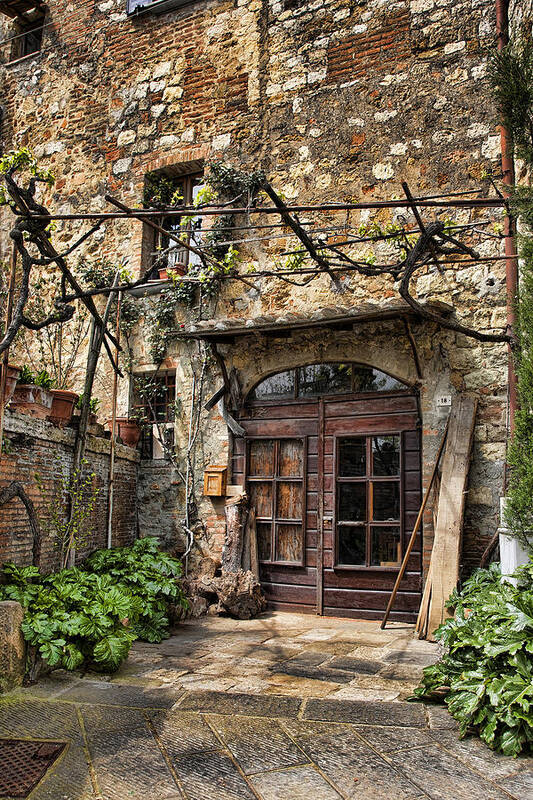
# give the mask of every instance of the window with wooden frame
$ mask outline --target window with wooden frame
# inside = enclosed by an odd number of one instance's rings
[[[370,392],[403,390],[407,387],[395,378],[375,368],[353,363],[319,363],[283,371],[263,379],[252,391],[249,400],[264,402],[317,397],[325,395],[332,395]]]
[[[191,212],[178,214],[164,213],[163,210],[171,206],[190,208],[194,203],[203,184],[202,172],[200,168],[189,173],[182,173],[179,166],[165,170],[149,173],[145,178],[144,204],[146,208],[161,208],[162,212],[160,216],[150,218],[161,230],[157,230],[145,224],[143,235],[143,259],[146,270],[151,266],[150,280],[165,280],[172,271],[184,274],[190,266],[200,263],[199,257],[180,245],[176,238],[189,245],[199,245],[201,238],[202,218]],[[199,166],[197,161],[190,167]]]
[[[302,438],[281,438],[279,439],[257,439],[249,441],[247,456],[247,471],[248,489],[251,507],[255,509],[259,558],[261,562],[300,566],[304,564],[306,475],[306,440]]]
[[[335,564],[337,568],[350,567],[395,568],[400,565],[402,557],[402,494],[401,461],[401,433],[378,435],[340,437],[335,439],[336,489],[335,515],[336,531]]]
[[[141,458],[166,458],[166,451],[174,446],[174,427],[176,395],[176,375],[172,370],[154,375],[138,375],[134,377],[134,413],[143,420],[141,439]],[[163,443],[159,437],[163,437]]]
[[[46,12],[46,8],[44,4],[27,0],[8,0],[0,3],[0,12],[13,18],[12,40],[9,61],[12,62],[41,51]]]

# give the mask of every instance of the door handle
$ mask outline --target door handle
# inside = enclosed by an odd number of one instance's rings
[[[328,517],[323,517],[323,523],[326,524],[331,525],[333,520],[334,519],[330,516],[326,516]]]

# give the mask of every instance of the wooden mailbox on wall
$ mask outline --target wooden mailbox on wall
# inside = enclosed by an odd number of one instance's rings
[[[204,472],[204,496],[209,496],[218,497],[225,496],[226,492],[227,476],[227,467],[220,465],[209,465]]]

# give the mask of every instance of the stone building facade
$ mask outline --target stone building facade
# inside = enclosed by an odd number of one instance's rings
[[[147,174],[158,171],[181,175],[200,173],[207,162],[216,158],[246,171],[261,168],[289,205],[401,198],[401,182],[406,180],[415,197],[471,190],[491,191],[486,177],[500,171],[500,136],[487,78],[487,60],[496,43],[494,0],[399,0],[387,4],[379,0],[194,0],[187,2],[68,1],[48,0],[38,52],[22,55],[14,46],[14,22],[2,15],[2,149],[30,146],[42,164],[57,175],[55,187],[42,195],[49,208],[59,212],[108,211],[107,193],[134,207],[141,203]],[[401,316],[338,328],[301,329],[280,337],[251,334],[219,345],[229,371],[234,369],[243,397],[268,375],[304,365],[335,362],[367,365],[393,377],[418,394],[422,486],[426,484],[445,422],[448,399],[458,392],[474,393],[479,402],[467,506],[462,561],[466,571],[472,569],[497,526],[499,497],[502,493],[508,423],[506,346],[481,343],[418,319],[409,320],[420,364],[419,370]],[[384,308],[398,296],[393,280],[345,274],[340,294],[325,274],[300,288],[266,276],[251,286],[229,281],[202,311],[203,318],[252,320],[262,317],[310,316],[319,309],[343,307],[354,313],[369,303]],[[448,304],[457,318],[483,332],[506,328],[505,263],[499,260],[440,273],[430,268],[417,279],[417,297]],[[230,473],[240,448],[216,407],[202,414],[194,456],[199,516],[192,556],[220,553],[224,536],[224,498],[202,497],[203,469],[210,464],[228,465],[230,484],[244,479],[244,473]],[[141,533],[156,533],[173,545],[183,543],[184,485],[164,460],[143,460],[140,473],[139,522]],[[85,258],[124,259],[135,276],[146,266],[146,230],[141,223],[122,219],[105,223],[86,245]],[[202,340],[178,338],[170,344],[163,367],[174,374],[180,412],[175,426],[179,453],[186,447],[192,396],[192,368],[200,369]],[[500,211],[492,209],[427,210],[426,221],[452,214],[454,224],[483,225],[495,235],[476,241],[483,256],[503,255]],[[329,216],[329,224],[415,223],[404,207]],[[273,237],[243,254],[254,267],[271,267],[294,241],[285,231],[285,238]],[[154,371],[147,338],[148,311],[139,324],[133,348],[134,372]],[[80,231],[80,223],[60,222],[53,236],[58,246],[67,246]],[[419,567],[427,569],[432,541],[432,510],[426,514]],[[203,400],[221,385],[220,367],[210,355]],[[317,566],[304,558],[299,567],[303,586],[315,585]],[[176,307],[177,331],[196,323],[197,311]],[[121,381],[119,412],[126,413],[132,401],[130,380]],[[422,581],[415,577],[406,614],[412,616]],[[143,304],[156,303],[158,287],[154,282]],[[0,245],[4,260],[10,252],[5,232]],[[9,228],[9,211],[2,210],[2,230]],[[374,616],[379,609],[359,607],[357,612]]]

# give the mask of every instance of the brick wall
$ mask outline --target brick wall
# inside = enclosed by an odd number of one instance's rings
[[[70,473],[75,432],[70,428],[60,429],[47,422],[6,412],[4,437],[9,444],[0,462],[0,486],[3,487],[15,479],[21,482],[35,505],[40,520],[43,537],[41,567],[46,573],[58,567],[58,550],[54,540],[47,528],[48,513],[35,479],[37,472],[49,502],[59,490],[62,475]],[[114,509],[113,518],[113,544],[117,546],[131,544],[137,536],[137,520],[136,491],[138,464],[138,453],[132,449],[117,444],[115,467]],[[86,469],[95,474],[94,486],[100,490],[90,522],[86,543],[78,550],[77,557],[80,561],[95,549],[106,546],[107,538],[107,515],[108,509],[107,484],[109,473],[110,440],[97,436],[89,436],[86,457]],[[17,498],[0,508],[0,563],[11,559],[20,565],[31,564],[32,542],[25,509]]]

